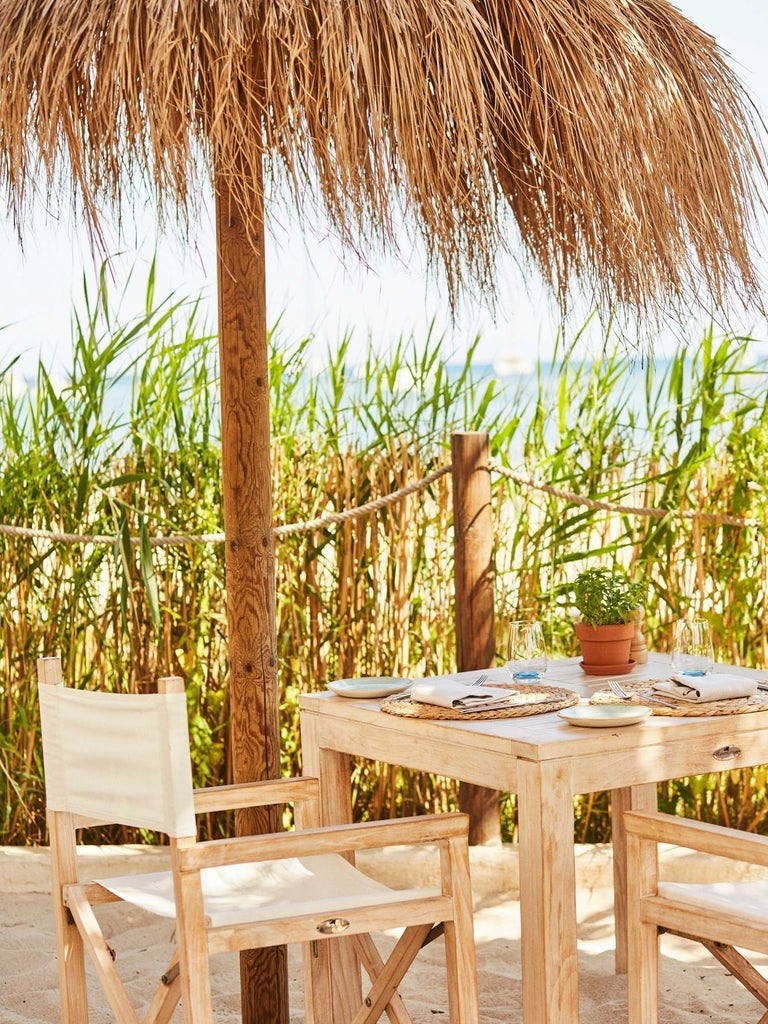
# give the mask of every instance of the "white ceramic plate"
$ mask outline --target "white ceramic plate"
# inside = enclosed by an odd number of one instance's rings
[[[328,683],[328,689],[340,696],[359,699],[364,698],[373,698],[390,696],[404,691],[411,685],[412,679],[401,679],[389,677],[370,677],[364,678],[337,680]]]
[[[584,727],[609,727],[638,724],[652,713],[650,708],[633,705],[576,705],[559,710],[557,714],[573,725]]]

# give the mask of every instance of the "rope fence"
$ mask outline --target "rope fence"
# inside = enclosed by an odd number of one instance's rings
[[[708,523],[759,528],[764,524],[756,518],[747,518],[717,513],[707,513],[695,510],[671,509],[662,509],[650,507],[625,505],[592,499],[536,481],[499,465],[492,464],[491,468],[503,476],[519,484],[567,501],[572,504],[582,505],[591,509],[661,519],[675,516],[686,519],[693,519]]]
[[[277,536],[284,536],[291,533],[302,532],[344,522],[356,518],[362,517],[387,506],[398,502],[409,495],[425,489],[438,479],[451,471],[452,467],[450,464],[434,471],[421,479],[385,496],[373,500],[361,506],[335,514],[331,514],[307,521],[275,527],[274,531]]]
[[[522,487],[541,492],[575,505],[579,505],[595,510],[661,519],[675,516],[708,523],[743,527],[760,528],[764,525],[760,519],[682,509],[667,509],[619,504],[590,498],[540,482],[493,462],[488,468]],[[365,516],[401,501],[406,497],[426,488],[453,469],[449,463],[412,483],[391,493],[354,508],[295,523],[276,526],[273,532],[277,538],[336,525]],[[103,545],[113,546],[118,538],[114,535],[86,535],[0,524],[0,534],[25,539],[42,539],[60,543]],[[160,547],[182,546],[193,544],[219,544],[225,541],[224,533],[186,535],[176,534],[150,537],[150,545]],[[141,537],[131,536],[131,545],[138,546],[141,542]]]

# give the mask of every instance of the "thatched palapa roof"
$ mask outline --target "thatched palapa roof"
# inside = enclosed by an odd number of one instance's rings
[[[194,202],[202,175],[225,175],[246,218],[262,182],[262,164],[288,178],[298,203],[318,196],[343,240],[362,249],[372,240],[393,241],[393,211],[401,203],[424,239],[429,254],[446,266],[452,286],[472,279],[491,286],[499,246],[531,259],[562,301],[576,279],[606,306],[621,303],[640,313],[693,296],[722,303],[730,291],[752,300],[758,293],[751,236],[759,193],[765,181],[759,126],[743,89],[716,43],[665,0],[124,0],[1,0],[0,16],[0,179],[19,225],[33,190],[77,196],[92,224],[139,179],[149,181],[159,205],[174,213]]]

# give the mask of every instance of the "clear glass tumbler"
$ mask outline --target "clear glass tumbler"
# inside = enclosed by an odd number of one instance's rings
[[[713,642],[709,624],[704,618],[690,618],[677,621],[674,625],[672,651],[671,655],[673,671],[677,674],[696,676],[708,675],[714,668]]]
[[[511,621],[509,626],[506,667],[513,679],[521,682],[538,680],[545,673],[547,666],[547,654],[542,625],[536,621]]]

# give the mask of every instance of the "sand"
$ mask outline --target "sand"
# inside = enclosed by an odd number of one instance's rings
[[[50,904],[47,851],[0,848],[0,1024],[53,1024],[59,1020],[54,931]],[[471,851],[481,1013],[480,1024],[517,1022],[521,1020],[520,937],[516,850],[512,847],[475,849]],[[577,847],[580,995],[582,1024],[619,1024],[626,1019],[626,979],[613,973],[613,927],[610,849],[605,847]],[[670,937],[662,938],[661,1024],[756,1021],[760,1016],[758,1004],[699,945]],[[131,992],[139,1004],[147,990],[139,972],[153,946],[160,944],[159,961],[164,966],[169,954],[172,925],[129,909],[126,929],[112,937],[122,975],[131,979]],[[402,990],[415,1024],[447,1020],[441,939],[421,953]],[[239,969],[236,955],[216,958],[211,969],[217,1024],[235,1024],[239,1019]],[[120,871],[155,870],[164,858],[162,851],[115,847],[92,849],[85,853],[87,875],[116,865]],[[385,881],[390,872],[417,872],[420,864],[411,851],[405,850],[369,862],[369,869]],[[294,946],[288,950],[292,1024],[303,1021],[299,951]],[[93,986],[91,1024],[105,1024],[114,1020],[97,987]],[[667,877],[704,877],[702,865],[671,859]],[[117,908],[107,908],[108,927],[112,927]],[[389,935],[376,938],[387,949],[393,941]],[[760,967],[768,967],[768,958],[755,960]],[[121,920],[126,921],[126,908],[120,908]]]

